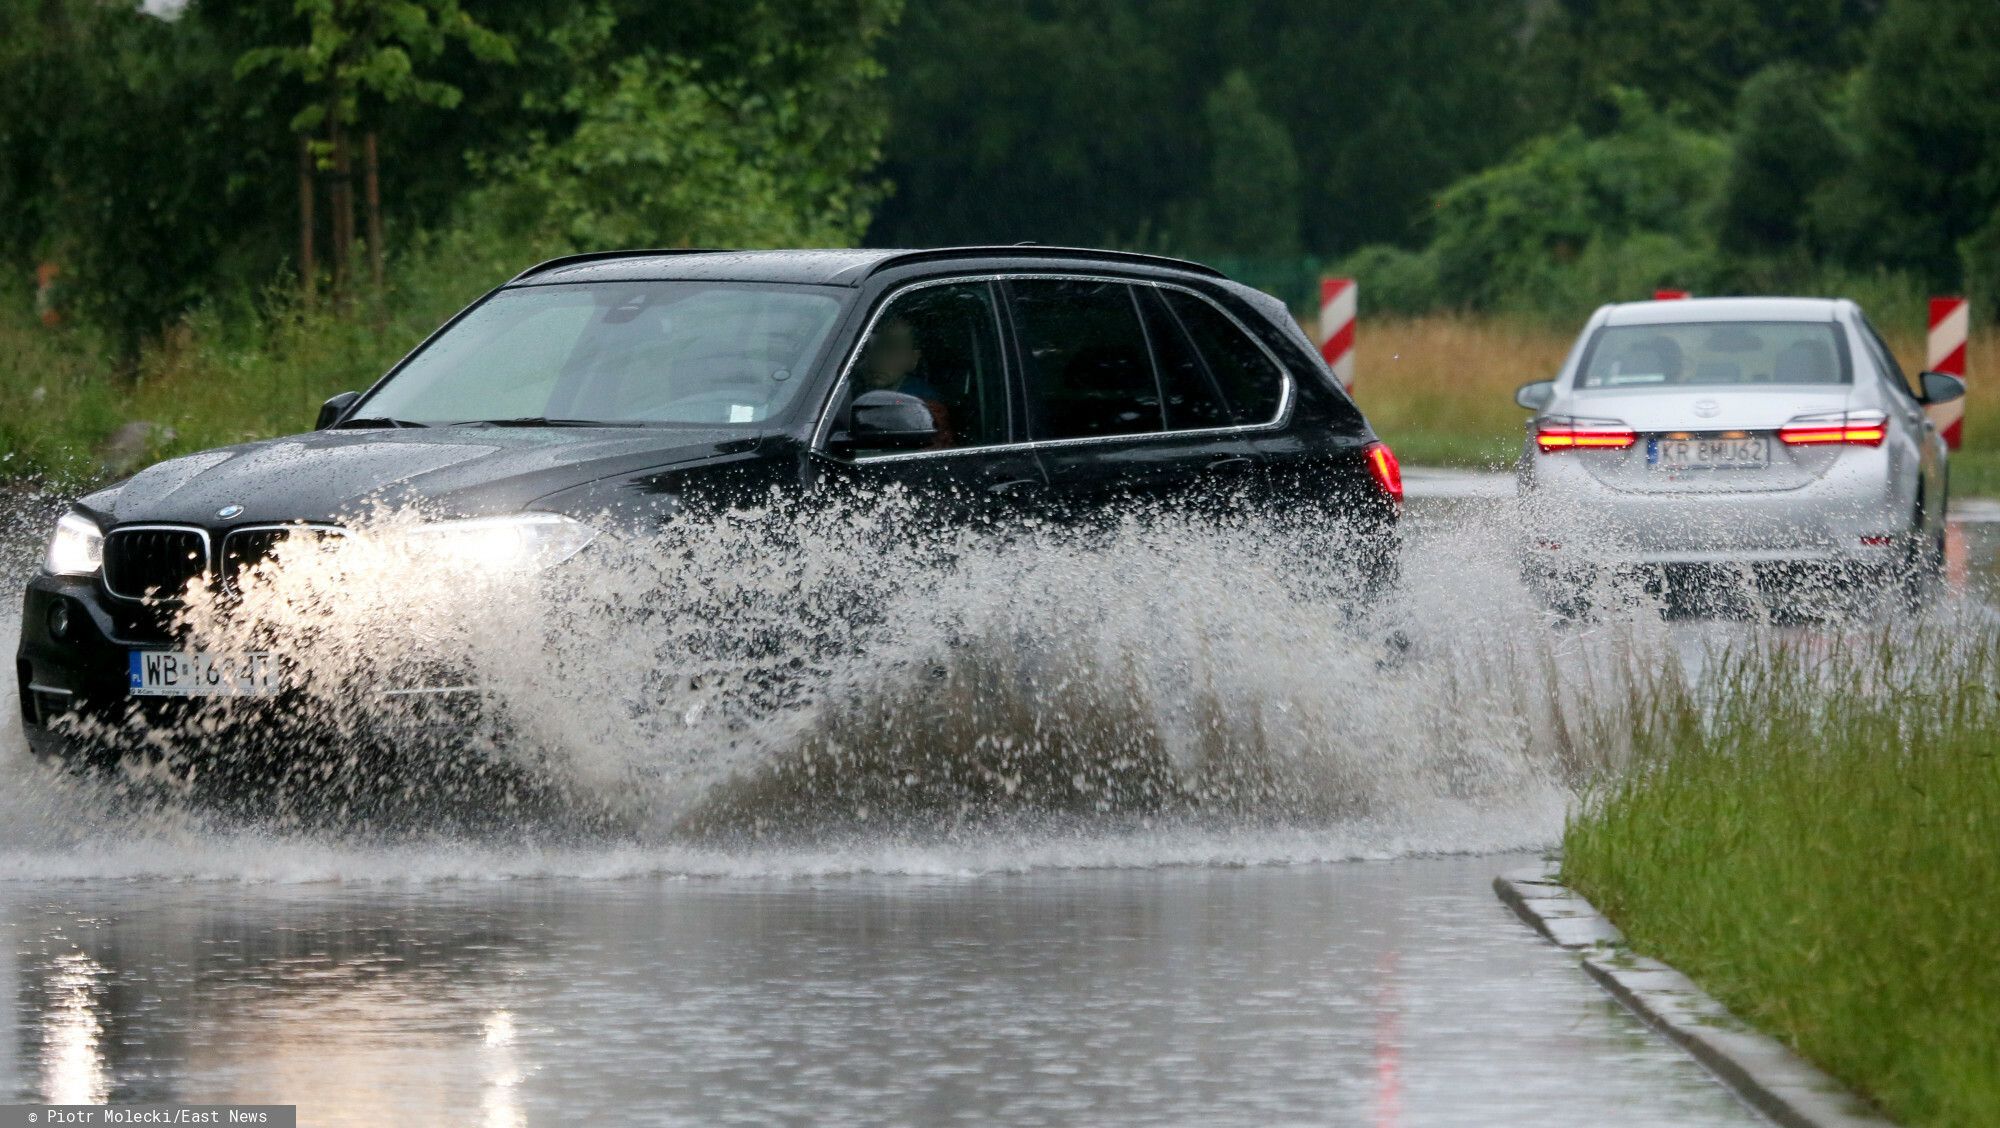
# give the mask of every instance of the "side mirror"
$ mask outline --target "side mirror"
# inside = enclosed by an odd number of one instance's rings
[[[314,430],[326,429],[338,422],[341,418],[360,398],[361,393],[357,391],[346,391],[327,399],[320,408]]]
[[[1515,400],[1518,406],[1526,410],[1539,412],[1553,402],[1555,395],[1555,384],[1553,380],[1544,380],[1526,384],[1517,389]]]
[[[914,450],[929,447],[937,440],[936,422],[928,405],[919,397],[905,393],[887,390],[872,390],[859,395],[852,404],[850,426],[846,439],[850,446],[866,449]]]
[[[1964,380],[1960,377],[1945,373],[1927,370],[1920,375],[1923,402],[1928,405],[1940,404],[1959,399],[1965,395],[1966,387]]]

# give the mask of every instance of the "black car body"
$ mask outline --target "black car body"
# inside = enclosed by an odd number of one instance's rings
[[[785,491],[803,497],[857,485],[895,484],[923,492],[948,514],[1024,511],[1084,521],[1129,502],[1216,496],[1341,519],[1340,553],[1379,578],[1392,570],[1400,491],[1393,460],[1281,303],[1197,264],[1133,254],[1023,246],[920,251],[620,252],[561,258],[524,272],[450,321],[366,393],[330,400],[318,430],[171,459],[77,501],[66,523],[81,565],[52,564],[28,583],[17,663],[23,724],[38,753],[61,749],[62,718],[128,712],[140,675],[134,653],[174,649],[173,598],[189,584],[222,585],[300,523],[335,530],[362,506],[422,503],[432,514],[465,519],[539,513],[640,527]],[[570,319],[618,345],[536,366],[547,333],[516,337],[537,318]],[[902,388],[859,389],[884,366],[867,349],[897,321],[921,347]],[[688,327],[665,351],[634,328],[672,323]],[[641,362],[688,376],[631,378]],[[506,374],[561,369],[546,386]],[[687,394],[664,400],[658,388],[678,379]],[[466,387],[486,398],[466,412]]]

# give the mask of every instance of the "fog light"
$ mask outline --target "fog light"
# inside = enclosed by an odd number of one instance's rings
[[[60,641],[69,639],[72,626],[70,604],[67,599],[59,599],[51,605],[47,614],[47,629],[52,638]]]

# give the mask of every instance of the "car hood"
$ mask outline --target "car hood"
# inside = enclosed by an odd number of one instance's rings
[[[738,429],[656,428],[520,428],[452,427],[396,430],[330,430],[283,437],[207,451],[162,462],[85,501],[117,523],[158,522],[205,524],[348,520],[381,507],[419,506],[435,516],[472,516],[521,510],[538,498],[605,477],[727,456],[755,447],[763,437]],[[243,507],[224,518],[224,509]]]

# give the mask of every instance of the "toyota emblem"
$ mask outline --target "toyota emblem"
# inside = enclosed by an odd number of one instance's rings
[[[1704,419],[1713,418],[1720,413],[1720,405],[1717,400],[1710,398],[1704,398],[1696,401],[1691,407],[1695,415]]]

